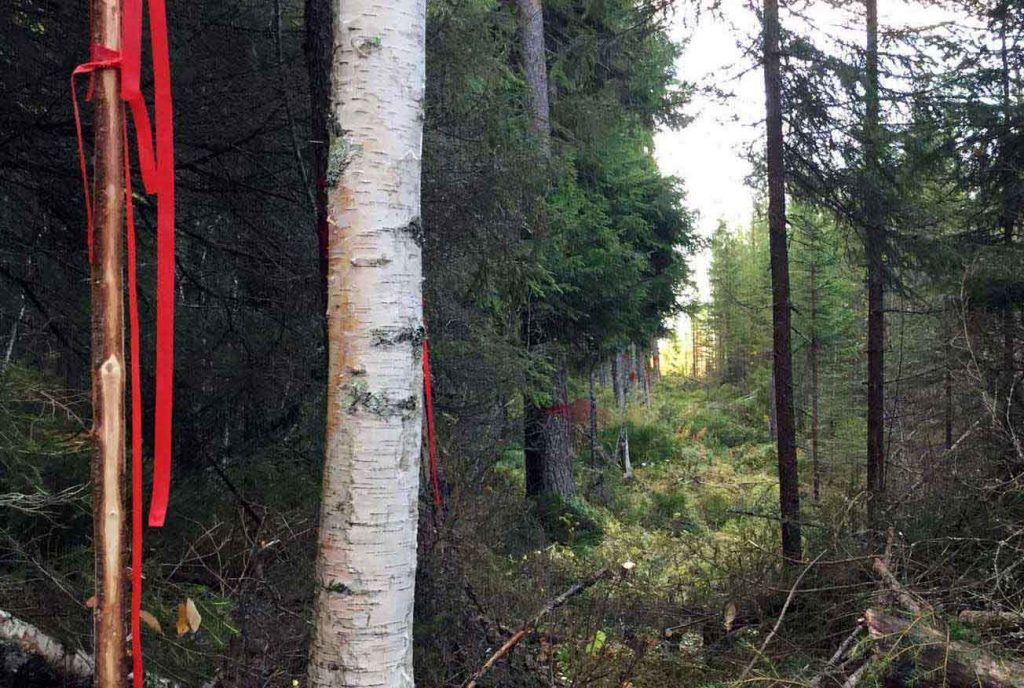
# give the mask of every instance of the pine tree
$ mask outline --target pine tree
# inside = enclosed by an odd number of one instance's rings
[[[799,560],[802,555],[799,484],[796,451],[790,319],[790,293],[785,201],[785,171],[783,155],[782,90],[779,10],[777,0],[764,0],[764,73],[767,119],[768,212],[773,304],[773,381],[777,426],[777,438],[783,554],[789,560]]]

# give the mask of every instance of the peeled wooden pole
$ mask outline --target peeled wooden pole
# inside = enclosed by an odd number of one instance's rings
[[[125,460],[125,376],[122,266],[124,205],[122,110],[119,71],[113,68],[96,70],[93,99],[94,110],[93,217],[95,222],[93,256],[91,268],[93,445],[92,460],[96,594],[94,621],[96,669],[94,683],[99,688],[122,688],[125,684],[126,637],[124,620],[125,584],[125,511],[124,488]],[[121,0],[92,0],[92,42],[116,50],[120,50]]]

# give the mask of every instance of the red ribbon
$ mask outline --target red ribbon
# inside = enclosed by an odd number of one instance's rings
[[[546,407],[548,408],[543,409],[547,415],[562,416],[567,418],[571,417],[572,407],[570,404],[562,404]]]
[[[82,125],[75,84],[76,76],[110,68],[121,70],[121,97],[129,105],[136,132],[140,171],[146,193],[157,196],[157,302],[156,385],[153,489],[150,503],[149,526],[158,527],[165,523],[170,487],[173,391],[174,266],[174,197],[175,185],[172,108],[168,33],[164,0],[149,0],[149,13],[154,82],[155,137],[141,87],[143,0],[124,0],[122,18],[122,52],[97,44],[92,44],[90,61],[73,70],[71,81],[80,170],[82,175],[87,219],[87,237],[90,265],[93,260],[94,223]],[[142,428],[142,409],[140,371],[140,333],[137,286],[137,259],[127,115],[123,122],[131,375],[132,478],[132,578],[131,627],[133,651],[133,683],[136,688],[143,688],[144,677],[141,642],[142,546],[143,527]],[[91,80],[87,98],[92,96]]]
[[[426,326],[424,318],[424,335],[422,359],[425,401],[427,418],[427,430],[429,465],[435,507],[439,509],[443,508],[443,497],[441,489],[438,464],[436,431],[432,389],[433,385],[430,361],[429,339],[426,335]]]

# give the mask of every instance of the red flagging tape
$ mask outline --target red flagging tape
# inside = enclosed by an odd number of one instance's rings
[[[429,339],[424,335],[422,359],[423,368],[424,390],[427,419],[427,430],[429,465],[435,507],[439,509],[443,508],[443,497],[440,484],[437,449],[437,440],[433,401],[433,384],[430,361]]]

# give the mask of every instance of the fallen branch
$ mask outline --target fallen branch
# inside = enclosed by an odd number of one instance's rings
[[[769,514],[746,510],[730,508],[725,511],[731,514],[777,521],[783,521],[782,517],[773,514]],[[820,524],[801,521],[796,522],[800,527],[806,527],[820,529],[824,529],[827,527]]]
[[[39,657],[61,674],[77,678],[90,678],[93,673],[93,660],[89,655],[80,650],[72,652],[61,643],[30,623],[23,621],[0,609],[0,641],[15,645],[22,651]]]
[[[906,589],[895,577],[884,560],[875,558],[872,569],[878,574],[894,596],[899,605],[907,611],[913,614],[920,614],[926,611],[933,611],[929,604]]]
[[[864,623],[858,623],[853,631],[840,645],[836,651],[823,668],[812,680],[810,684],[811,688],[820,688],[823,682],[843,661],[855,642],[857,638],[865,629]]]
[[[82,650],[72,651],[37,627],[0,609],[0,644],[12,645],[25,654],[38,657],[60,675],[69,679],[81,679],[86,682],[90,681],[94,672],[94,658]],[[162,688],[180,688],[178,683],[159,677],[147,672],[147,678]],[[215,679],[202,684],[202,688],[211,688],[217,683]]]
[[[549,613],[565,604],[571,598],[578,595],[591,587],[601,580],[608,578],[610,574],[609,569],[605,568],[585,579],[578,582],[549,602],[525,624],[513,633],[498,650],[491,655],[487,660],[470,678],[462,688],[475,688],[479,680],[499,661],[510,652],[525,638],[534,632],[542,619]]]

